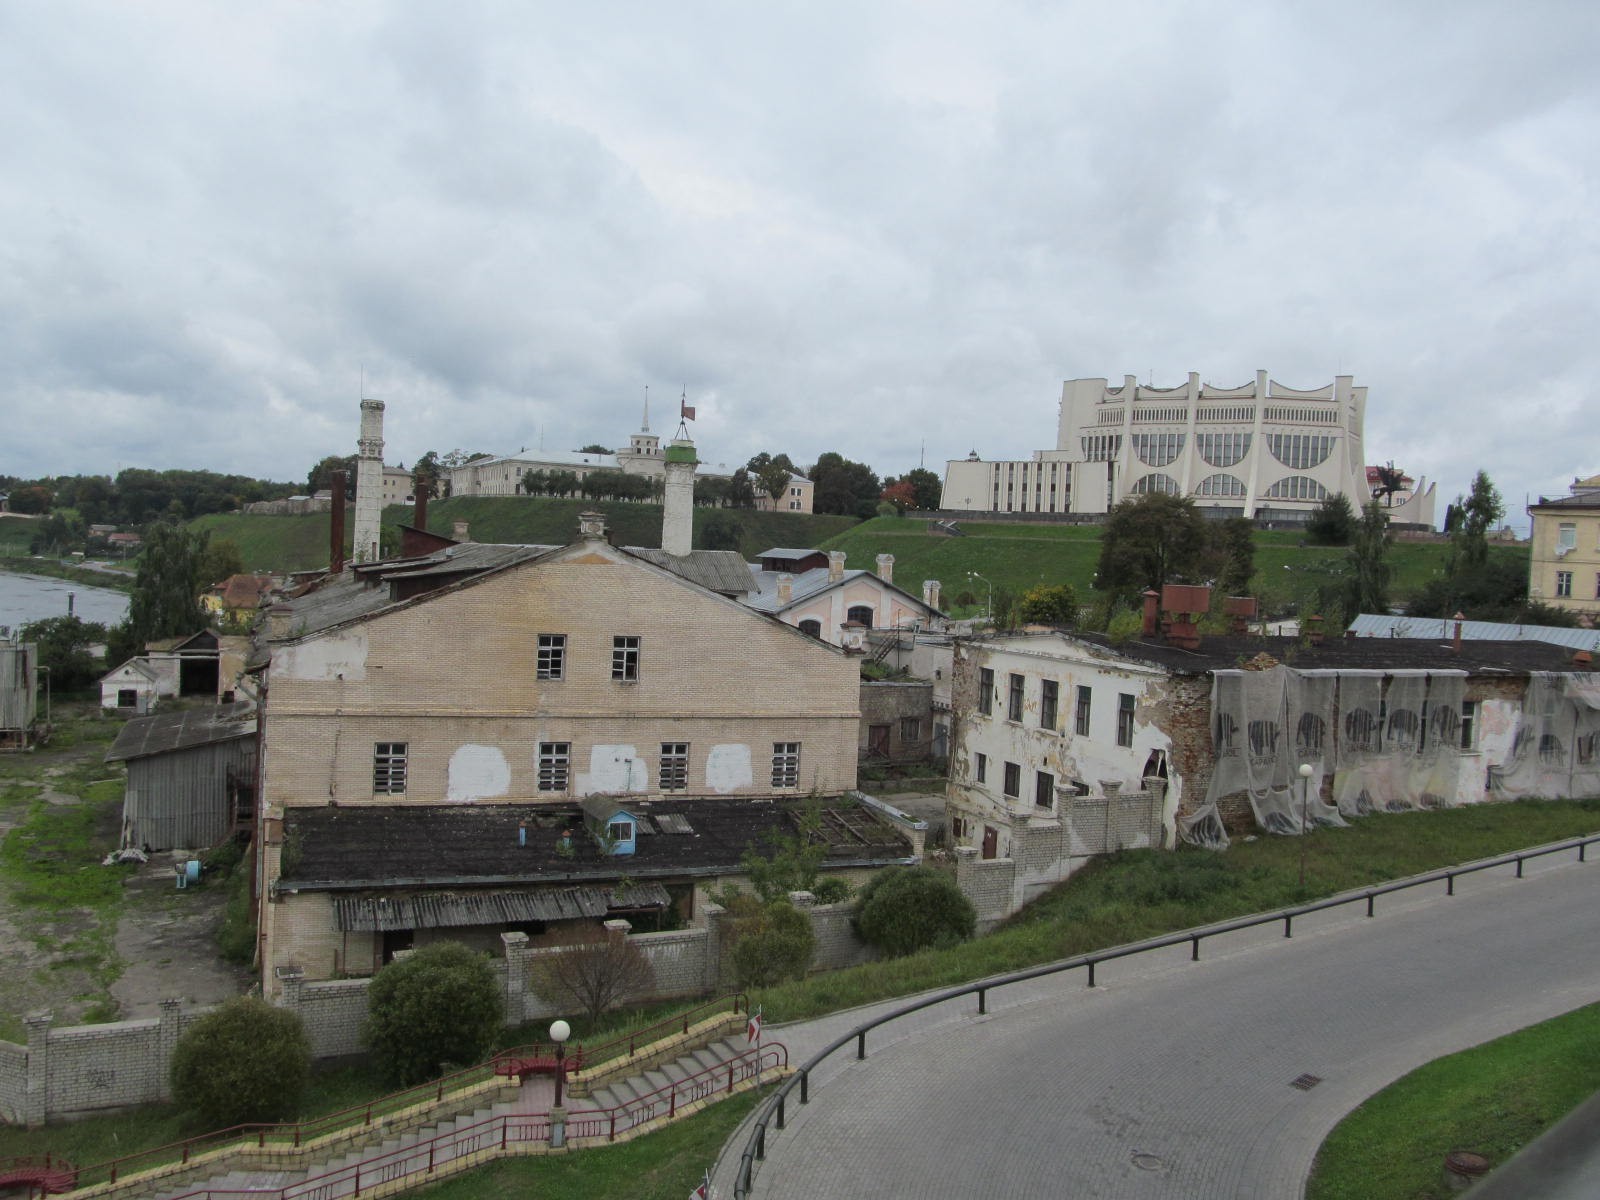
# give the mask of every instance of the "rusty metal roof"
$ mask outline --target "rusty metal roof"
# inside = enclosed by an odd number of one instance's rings
[[[106,762],[123,761],[246,737],[254,737],[257,728],[255,706],[249,701],[162,713],[129,719],[105,757]]]
[[[525,890],[444,891],[338,897],[334,901],[336,928],[343,932],[379,932],[428,928],[448,928],[598,918],[609,912],[669,907],[671,900],[664,886],[648,882],[634,882],[626,887],[582,886]]]

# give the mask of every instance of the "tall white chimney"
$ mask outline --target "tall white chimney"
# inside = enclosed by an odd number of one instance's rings
[[[893,577],[894,555],[885,553],[876,555],[877,573],[878,577],[885,583],[893,583]]]
[[[828,558],[828,577],[830,582],[837,582],[842,578],[845,567],[846,557],[846,552],[834,550],[827,552]]]
[[[779,575],[777,582],[777,598],[780,605],[787,605],[792,601],[793,589],[793,576],[787,573]]]
[[[922,596],[925,606],[934,610],[938,609],[941,596],[941,582],[935,579],[923,581],[922,590]]]
[[[686,437],[673,439],[664,454],[665,478],[663,513],[662,550],[676,556],[688,555],[692,550],[693,530],[694,483],[697,460],[693,441]]]
[[[353,533],[352,560],[358,563],[378,560],[379,552],[382,507],[383,427],[384,403],[379,400],[363,398],[360,403],[361,414],[356,477],[355,515]]]

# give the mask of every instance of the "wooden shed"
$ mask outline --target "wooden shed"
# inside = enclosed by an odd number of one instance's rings
[[[253,814],[257,751],[255,706],[247,701],[155,714],[129,720],[106,757],[106,762],[126,762],[127,775],[121,845],[153,851],[181,848],[200,850],[219,844],[234,831],[249,824]]]

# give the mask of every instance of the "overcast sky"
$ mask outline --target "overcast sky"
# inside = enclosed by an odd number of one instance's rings
[[[736,463],[765,448],[804,463],[833,448],[889,474],[967,454],[1006,459],[1053,445],[1061,380],[1084,376],[1240,385],[1260,367],[1290,387],[1317,388],[1343,372],[1368,387],[1367,458],[1438,480],[1442,507],[1483,466],[1521,523],[1524,493],[1563,491],[1574,475],[1600,472],[1597,214],[1600,6],[1590,3],[1126,3],[693,3],[106,3],[12,0],[0,12],[0,472],[27,476],[189,466],[299,481],[322,455],[354,452],[361,390],[386,401],[386,461],[410,464],[426,449],[507,452],[624,443],[650,390],[652,430],[672,432],[680,388],[700,413],[692,431],[706,461]]]

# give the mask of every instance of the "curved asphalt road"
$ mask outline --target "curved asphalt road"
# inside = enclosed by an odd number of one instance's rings
[[[1564,855],[1529,863],[1521,881],[1510,867],[1458,880],[1453,898],[1439,884],[1379,900],[1377,919],[1366,920],[1362,904],[1296,921],[1292,940],[1277,925],[1207,940],[1197,965],[1183,946],[1100,967],[1092,990],[1081,970],[989,994],[989,1016],[978,1017],[971,999],[940,1006],[869,1037],[869,1059],[858,1063],[850,1046],[814,1072],[810,1106],[790,1102],[788,1130],[771,1131],[752,1194],[759,1200],[818,1200],[875,1195],[939,1198],[1124,1197],[1141,1200],[1298,1197],[1325,1133],[1363,1099],[1422,1063],[1600,999],[1600,957],[1592,945],[1600,912],[1600,866]],[[797,1063],[886,1004],[772,1031]],[[717,1173],[718,1195],[730,1198],[745,1130],[725,1148]],[[1289,1086],[1302,1074],[1321,1078],[1309,1091]]]

